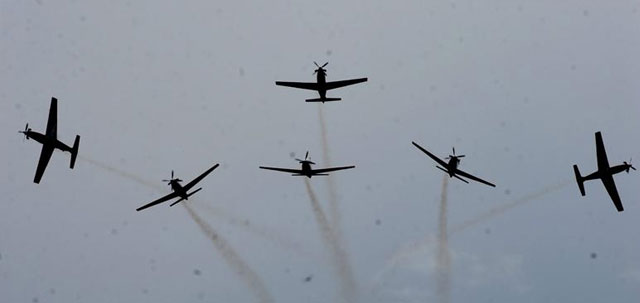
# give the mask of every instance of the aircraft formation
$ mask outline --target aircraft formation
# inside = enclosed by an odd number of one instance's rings
[[[33,131],[27,122],[24,130],[18,132],[24,135],[26,139],[33,139],[42,144],[42,148],[33,183],[40,183],[48,163],[55,149],[70,153],[70,168],[73,170],[78,153],[80,136],[76,135],[73,146],[70,147],[57,139],[57,100],[54,96],[51,101],[46,130],[44,134]],[[636,168],[624,160],[622,164],[611,167],[606,154],[601,132],[595,132],[597,171],[582,177],[577,165],[573,165],[574,173],[581,195],[585,196],[584,182],[589,180],[600,179],[602,182],[618,212],[625,211],[614,181],[613,175],[624,171],[628,173]],[[326,97],[327,91],[338,88],[366,82],[368,78],[360,78],[327,82],[327,72],[325,68],[328,62],[321,66],[315,62],[317,69],[313,72],[316,77],[316,82],[294,82],[276,81],[275,85],[317,91],[319,98],[306,99],[306,102],[320,102],[341,101],[339,97]],[[180,198],[174,202],[170,206],[186,200],[191,196],[203,189],[201,188],[188,192],[220,165],[216,164],[185,185],[179,183],[184,181],[175,177],[172,169],[170,179],[163,180],[171,187],[172,192],[156,200],[146,204],[136,209],[138,211],[157,205],[175,198]],[[458,168],[464,155],[456,155],[455,148],[452,148],[452,153],[442,160],[415,142],[411,143],[437,163],[436,168],[447,174],[450,178],[454,177],[468,184],[467,179],[493,187],[497,185],[463,171]],[[315,169],[311,166],[317,164],[310,160],[308,150],[304,159],[296,159],[301,165],[300,169],[259,166],[260,169],[289,173],[295,176],[304,176],[308,178],[315,176],[327,176],[329,172],[356,168],[352,165],[348,166],[334,167]]]

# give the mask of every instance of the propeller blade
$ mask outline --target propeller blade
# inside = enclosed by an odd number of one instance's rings
[[[309,155],[309,151],[307,151],[305,155],[305,160],[307,160]]]
[[[323,68],[328,65],[329,62],[327,62],[320,67]]]
[[[320,68],[320,67],[314,60],[313,62],[316,66]]]
[[[174,177],[174,172],[172,169],[171,174],[171,179],[175,178]]]
[[[459,158],[465,157],[465,155],[458,155],[460,156],[456,156]]]

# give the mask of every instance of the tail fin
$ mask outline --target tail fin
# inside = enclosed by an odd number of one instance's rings
[[[585,196],[584,182],[584,178],[580,175],[580,172],[577,165],[574,165],[573,167],[576,179],[576,181],[579,187],[582,196]]]
[[[324,102],[335,101],[339,101],[342,99],[340,98],[318,98],[314,99],[306,99],[306,102]]]
[[[73,169],[74,167],[78,152],[79,146],[80,137],[81,136],[77,135],[74,142],[71,153],[70,168]]]

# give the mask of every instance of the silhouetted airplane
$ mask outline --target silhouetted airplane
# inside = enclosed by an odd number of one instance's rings
[[[42,144],[42,148],[34,179],[34,183],[39,183],[55,148],[63,151],[71,153],[70,164],[70,168],[73,170],[78,151],[80,136],[77,134],[72,148],[68,146],[57,139],[57,99],[52,96],[48,119],[46,133],[42,134],[34,131],[26,125],[24,131],[20,131],[18,132],[24,134],[27,139],[33,139]]]
[[[165,196],[136,209],[138,212],[147,208],[161,203],[174,198],[180,197],[180,199],[170,204],[170,207],[184,200],[188,200],[188,198],[202,189],[203,188],[199,188],[192,192],[188,193],[189,190],[210,173],[220,165],[215,163],[215,165],[187,184],[183,186],[178,183],[184,181],[178,178],[174,178],[174,173],[172,169],[171,174],[171,179],[161,181],[166,182],[172,187],[173,192]]]
[[[319,68],[314,71],[314,74],[317,74],[317,82],[313,83],[305,82],[288,82],[276,81],[276,85],[284,86],[302,89],[314,90],[318,92],[321,98],[313,99],[307,99],[306,102],[317,102],[338,101],[342,98],[327,98],[325,93],[329,90],[337,88],[351,85],[367,81],[367,78],[362,78],[345,80],[326,82],[326,71],[324,68],[328,63],[328,62],[321,66],[320,67],[315,61],[314,64]]]
[[[455,148],[453,148],[453,155],[450,155],[444,160],[449,159],[448,163],[440,159],[423,148],[416,143],[412,142],[415,146],[426,154],[434,160],[443,167],[435,166],[446,173],[451,177],[455,177],[460,180],[466,183],[470,183],[459,176],[461,176],[493,187],[495,187],[495,185],[489,182],[483,180],[470,174],[463,171],[457,168],[460,162],[460,158],[465,157],[465,155],[455,155]]]
[[[616,208],[620,212],[624,211],[623,206],[614,182],[613,175],[625,171],[629,174],[629,169],[637,170],[630,164],[625,161],[624,160],[622,165],[618,165],[610,168],[603,142],[601,132],[595,132],[598,171],[584,177],[581,176],[577,165],[573,166],[576,179],[582,196],[585,196],[584,181],[596,179],[601,179],[603,184],[611,198]]]
[[[291,169],[283,168],[265,167],[261,166],[258,168],[277,171],[289,173],[292,173],[292,176],[307,176],[309,179],[313,176],[328,176],[328,172],[347,169],[355,168],[355,166],[334,167],[330,168],[316,169],[312,169],[311,166],[316,164],[308,159],[309,152],[307,151],[306,155],[304,160],[296,159],[301,165],[301,169]]]

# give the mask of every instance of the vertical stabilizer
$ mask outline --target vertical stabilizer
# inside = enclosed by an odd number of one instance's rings
[[[584,182],[584,178],[580,175],[580,172],[577,165],[574,165],[573,167],[576,179],[576,181],[579,187],[582,196],[585,196]]]
[[[75,164],[76,158],[78,153],[80,137],[81,136],[77,135],[74,142],[71,152],[70,168],[73,169]]]

